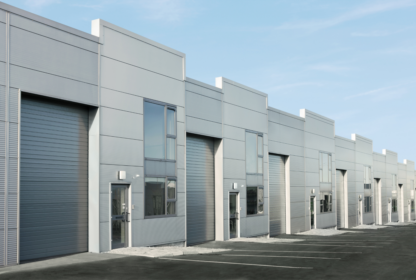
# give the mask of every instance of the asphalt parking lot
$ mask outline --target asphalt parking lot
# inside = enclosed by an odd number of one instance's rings
[[[33,262],[30,269],[23,269],[25,265],[11,269],[7,268],[0,269],[0,279],[124,279],[277,279],[416,279],[416,224],[410,224],[405,226],[390,226],[379,230],[359,229],[359,233],[346,233],[341,235],[329,236],[281,235],[280,238],[304,239],[305,241],[293,243],[275,243],[271,244],[244,242],[210,242],[199,246],[209,248],[226,248],[232,250],[220,253],[200,255],[188,255],[172,257],[152,258],[130,256],[126,257],[108,257],[108,259],[61,265],[50,267],[36,267]]]

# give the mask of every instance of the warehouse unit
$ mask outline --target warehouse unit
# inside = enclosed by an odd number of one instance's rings
[[[268,106],[268,94],[222,77],[217,78],[214,86],[186,77],[186,55],[180,52],[102,20],[92,21],[92,35],[71,28],[5,4],[0,4],[0,136],[0,265],[14,265],[22,262],[80,252],[104,252],[123,247],[156,246],[189,246],[215,240],[226,240],[238,237],[264,237],[295,233],[317,228],[349,228],[357,225],[414,219],[415,162],[408,160],[398,165],[396,153],[386,150],[382,154],[372,153],[372,140],[353,134],[352,140],[334,135],[335,121],[302,108],[298,117]]]

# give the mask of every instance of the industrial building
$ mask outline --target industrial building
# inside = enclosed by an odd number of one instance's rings
[[[92,35],[0,2],[0,266],[10,266],[26,261],[81,252],[105,252],[116,248],[165,245],[188,246],[215,240],[226,240],[237,237],[273,236],[307,231],[314,228],[350,228],[362,224],[384,224],[389,222],[415,220],[414,203],[415,164],[410,159],[398,164],[398,155],[392,151],[373,152],[373,141],[354,133],[349,140],[335,135],[335,121],[302,108],[298,117],[269,106],[267,94],[223,77],[216,78],[214,86],[186,77],[186,58],[185,54],[99,19],[92,22]]]

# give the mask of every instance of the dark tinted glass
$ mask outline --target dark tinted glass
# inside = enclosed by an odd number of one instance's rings
[[[145,150],[145,157],[161,159],[165,159],[165,137],[164,106],[148,102],[144,102],[144,128]]]
[[[145,216],[165,215],[165,178],[145,178]]]
[[[257,187],[247,187],[247,215],[252,215],[257,214]]]

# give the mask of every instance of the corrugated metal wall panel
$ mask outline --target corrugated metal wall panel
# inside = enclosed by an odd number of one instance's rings
[[[7,236],[7,265],[9,266],[18,264],[17,263],[17,229],[8,229]]]
[[[5,86],[0,86],[0,121],[5,121],[5,99],[6,101],[5,94]],[[1,133],[0,135],[4,135],[4,133]]]
[[[6,63],[2,62],[0,62],[0,83],[1,85],[5,85],[6,83]]]
[[[0,157],[5,157],[5,133],[6,123],[2,121],[0,121]],[[5,170],[4,168],[3,171]]]
[[[215,239],[215,198],[214,155],[214,147],[213,140],[205,137],[193,136],[188,135],[186,143],[186,166],[187,170],[186,175],[187,185],[187,244],[190,245],[210,241]]]
[[[9,121],[17,123],[18,121],[18,113],[19,107],[18,109],[19,103],[18,105],[19,94],[18,89],[14,88],[10,88],[9,97]]]
[[[345,203],[344,194],[344,176],[343,171],[339,170],[336,170],[336,199],[337,207],[336,205],[337,217],[337,227],[340,228],[344,228],[345,226],[344,216],[345,206],[344,201]]]
[[[84,252],[88,250],[88,110],[84,106],[62,101],[24,96],[21,105],[21,152],[20,195],[20,260],[48,257],[71,253]]]
[[[16,123],[9,123],[9,157],[13,158],[17,158],[18,156],[18,124]]]
[[[6,25],[5,23],[0,23],[0,40],[1,38],[0,45],[0,61],[6,61]]]
[[[269,155],[269,181],[270,213],[270,236],[273,236],[281,234],[286,233],[286,214],[285,181],[285,159],[283,156]]]
[[[0,255],[0,266],[4,266],[5,265],[4,254],[5,250],[4,246],[5,248],[4,229],[0,229],[0,252],[3,252]],[[4,214],[1,210],[0,213],[0,214]]]

